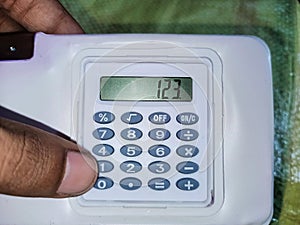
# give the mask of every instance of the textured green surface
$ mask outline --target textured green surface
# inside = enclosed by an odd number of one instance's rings
[[[274,147],[275,157],[274,163],[275,189],[274,213],[272,224],[293,225],[300,224],[300,79],[299,66],[300,62],[299,45],[299,38],[297,28],[297,20],[300,25],[300,20],[296,13],[300,14],[299,4],[297,0],[164,0],[62,0],[63,4],[82,26],[87,33],[176,33],[199,34],[240,34],[255,35],[264,39],[271,49],[272,56],[275,120],[275,143]]]

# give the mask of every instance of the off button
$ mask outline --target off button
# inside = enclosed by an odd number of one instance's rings
[[[152,113],[149,117],[149,121],[155,124],[165,124],[169,122],[171,118],[170,117],[167,113],[161,112],[154,112],[156,113]]]

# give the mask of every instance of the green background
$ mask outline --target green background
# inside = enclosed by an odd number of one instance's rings
[[[275,118],[274,169],[275,182],[274,187],[274,214],[271,224],[295,225],[300,224],[300,112],[300,69],[299,39],[297,27],[299,23],[300,3],[296,0],[175,0],[60,0],[64,6],[81,25],[87,33],[175,33],[198,34],[240,34],[255,35],[265,40],[271,49],[273,77]]]

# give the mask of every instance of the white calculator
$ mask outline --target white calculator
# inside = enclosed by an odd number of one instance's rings
[[[159,34],[71,35],[47,35],[39,33],[28,39],[33,47],[30,54],[26,49],[18,57],[12,53],[0,60],[0,105],[45,124],[70,137],[82,148],[89,150],[97,160],[99,173],[96,183],[90,191],[76,198],[64,199],[46,199],[24,198],[0,195],[0,224],[78,224],[189,224],[197,225],[268,224],[272,216],[273,190],[273,113],[270,53],[263,41],[255,37],[243,36],[167,35]],[[10,91],[13,86],[31,101],[24,103],[18,94]],[[28,213],[23,213],[25,205]]]

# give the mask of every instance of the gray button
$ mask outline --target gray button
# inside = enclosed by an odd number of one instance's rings
[[[190,161],[187,161],[179,163],[176,167],[177,171],[184,174],[191,174],[197,172],[199,168],[198,164],[195,163]]]
[[[135,128],[128,128],[124,129],[121,133],[121,137],[126,140],[137,140],[141,138],[142,137],[142,133],[139,129]]]
[[[179,130],[176,135],[178,139],[179,139],[183,141],[192,141],[198,138],[198,132],[196,130],[190,129],[181,129],[183,130]]]
[[[114,183],[110,178],[104,177],[99,177],[96,182],[94,186],[97,189],[103,190],[108,189],[112,187]]]
[[[170,165],[168,163],[161,161],[157,161],[153,162],[148,165],[148,169],[152,172],[158,174],[162,174],[168,172],[170,169]]]
[[[122,154],[128,157],[134,157],[140,155],[142,152],[142,148],[137,145],[131,144],[127,144],[129,145],[122,146],[120,150]]]
[[[126,172],[127,173],[136,173],[140,171],[141,169],[142,171],[142,166],[139,162],[133,161],[127,161],[122,163],[121,163],[120,167],[122,171]]]
[[[141,114],[137,112],[128,112],[124,113],[121,117],[121,119],[124,123],[131,124],[136,124],[142,121],[143,118]]]
[[[105,111],[102,111],[95,113],[93,117],[94,121],[101,124],[107,124],[113,122],[115,118],[114,114],[113,114],[110,112]]]
[[[195,156],[199,153],[199,149],[197,147],[190,145],[184,145],[179,147],[178,147],[176,151],[179,156],[186,158],[194,157]]]
[[[106,127],[102,128],[98,128],[93,132],[93,136],[97,139],[102,140],[106,140],[111,139],[114,135],[114,131],[108,128],[104,128]]]
[[[170,136],[170,132],[168,130],[162,128],[158,128],[151,130],[148,134],[150,138],[154,140],[160,141],[168,139]]]
[[[162,191],[168,189],[170,187],[170,183],[167,179],[161,178],[153,178],[155,179],[151,179],[148,183],[148,186],[152,189],[158,191]]]
[[[95,155],[102,156],[109,156],[113,154],[114,152],[114,148],[111,146],[107,144],[101,144],[94,146],[92,150],[92,151]]]
[[[195,113],[186,112],[184,113],[179,114],[176,118],[177,122],[184,125],[191,125],[197,123],[199,119],[198,115],[194,114]]]
[[[170,154],[170,148],[164,145],[153,145],[155,146],[151,146],[148,151],[150,155],[154,156],[155,157],[164,157]]]
[[[149,117],[149,121],[155,124],[165,124],[169,122],[171,118],[170,117],[167,113],[161,112],[154,112],[156,113],[152,113]]]
[[[199,182],[192,178],[183,178],[181,179],[176,182],[176,186],[180,189],[186,191],[191,191],[197,189],[199,186]]]
[[[142,183],[139,179],[130,177],[129,178],[125,178],[120,181],[120,185],[123,189],[128,190],[135,190],[139,189],[142,185]]]
[[[110,161],[105,160],[101,160],[99,161],[98,162],[98,168],[99,172],[100,172],[104,173],[109,172],[113,170],[114,166]]]

